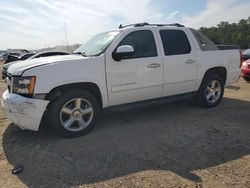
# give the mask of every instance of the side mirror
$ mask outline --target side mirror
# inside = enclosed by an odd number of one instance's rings
[[[117,52],[112,53],[114,54],[112,55],[114,60],[119,61],[122,59],[128,58],[132,56],[133,56],[134,52],[134,48],[132,46],[128,45],[122,45],[124,46],[119,46],[116,51]]]

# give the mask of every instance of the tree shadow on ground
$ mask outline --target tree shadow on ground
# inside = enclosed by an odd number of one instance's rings
[[[188,100],[171,103],[149,106],[128,111],[113,112],[102,117],[93,131],[82,137],[74,139],[65,139],[54,135],[52,131],[43,128],[39,133],[27,131],[23,131],[11,124],[6,130],[3,136],[3,146],[8,162],[14,165],[22,164],[25,167],[24,172],[18,175],[21,181],[29,187],[41,187],[39,186],[52,187],[75,186],[84,184],[95,183],[147,170],[162,170],[171,171],[187,179],[198,182],[202,181],[200,177],[191,172],[193,171],[219,165],[246,155],[250,154],[250,136],[249,119],[250,103],[245,101],[230,99],[225,99],[217,108],[209,109],[198,108]]]

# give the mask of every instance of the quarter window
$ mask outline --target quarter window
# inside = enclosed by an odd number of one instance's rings
[[[133,47],[135,52],[134,53],[132,57],[131,56],[125,59],[138,58],[152,57],[157,56],[156,44],[155,43],[154,37],[152,32],[148,30],[141,30],[139,31],[135,31],[129,34],[122,40],[118,46],[118,47],[124,45],[129,45]]]
[[[161,29],[160,34],[164,49],[164,52],[166,56],[173,55],[188,54],[191,52],[191,48],[190,44],[186,35],[183,31],[179,30],[162,30]]]
[[[219,50],[217,46],[209,39],[198,31],[193,29],[191,29],[191,30],[194,35],[194,36],[196,39],[202,51],[214,51]]]

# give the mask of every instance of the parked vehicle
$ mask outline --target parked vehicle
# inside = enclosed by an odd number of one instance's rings
[[[250,81],[250,59],[249,59],[245,61],[244,61],[241,67],[241,75],[246,81]]]
[[[19,60],[19,56],[11,54],[10,54],[4,58],[4,64],[7,64],[11,62],[18,61]]]
[[[25,54],[19,58],[15,61],[10,63],[5,64],[2,69],[2,79],[5,79],[7,75],[7,70],[9,66],[15,63],[22,63],[19,61],[23,60],[39,58],[44,57],[53,56],[64,55],[68,55],[71,53],[60,51],[48,51],[44,52],[41,52],[36,54],[30,53]]]
[[[6,59],[9,55],[20,56],[20,54],[15,52],[10,52],[6,53],[2,55],[5,61],[5,57]]]
[[[3,61],[4,59],[3,55],[7,54],[6,53],[5,51],[1,51],[0,57],[0,61]]]
[[[217,106],[223,98],[224,88],[238,80],[240,75],[240,54],[238,49],[220,50],[207,38],[197,31],[178,24],[168,24],[170,25],[141,23],[128,26],[121,26],[116,30],[102,33],[94,37],[88,42],[76,50],[73,55],[28,60],[24,62],[11,65],[8,69],[8,76],[6,80],[8,89],[2,94],[2,104],[9,119],[23,129],[38,131],[42,117],[47,117],[51,126],[59,133],[67,137],[75,137],[85,134],[93,128],[100,112],[126,106],[130,106],[162,101],[187,96],[194,96],[200,105],[208,108]]]
[[[19,57],[24,54],[28,53],[30,52],[25,49],[11,49],[6,51],[4,50],[5,51],[1,51],[0,60],[3,61],[10,55],[13,55]]]
[[[35,53],[28,53],[21,55],[19,58],[19,60],[25,60],[29,58],[30,58],[30,57],[35,55]]]
[[[250,59],[250,49],[248,49],[244,51],[243,54],[243,60],[245,61],[249,59]]]
[[[55,56],[62,55],[70,55],[70,53],[61,51],[48,51],[44,52],[41,52],[34,55],[28,58],[31,59],[43,57]]]

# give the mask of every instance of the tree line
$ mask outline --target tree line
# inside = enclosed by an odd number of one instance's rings
[[[247,18],[249,19],[241,19],[238,23],[234,23],[230,24],[229,22],[222,22],[215,27],[211,27],[207,28],[202,26],[199,30],[216,44],[221,45],[239,45],[241,49],[245,49],[250,48],[250,17]]]

